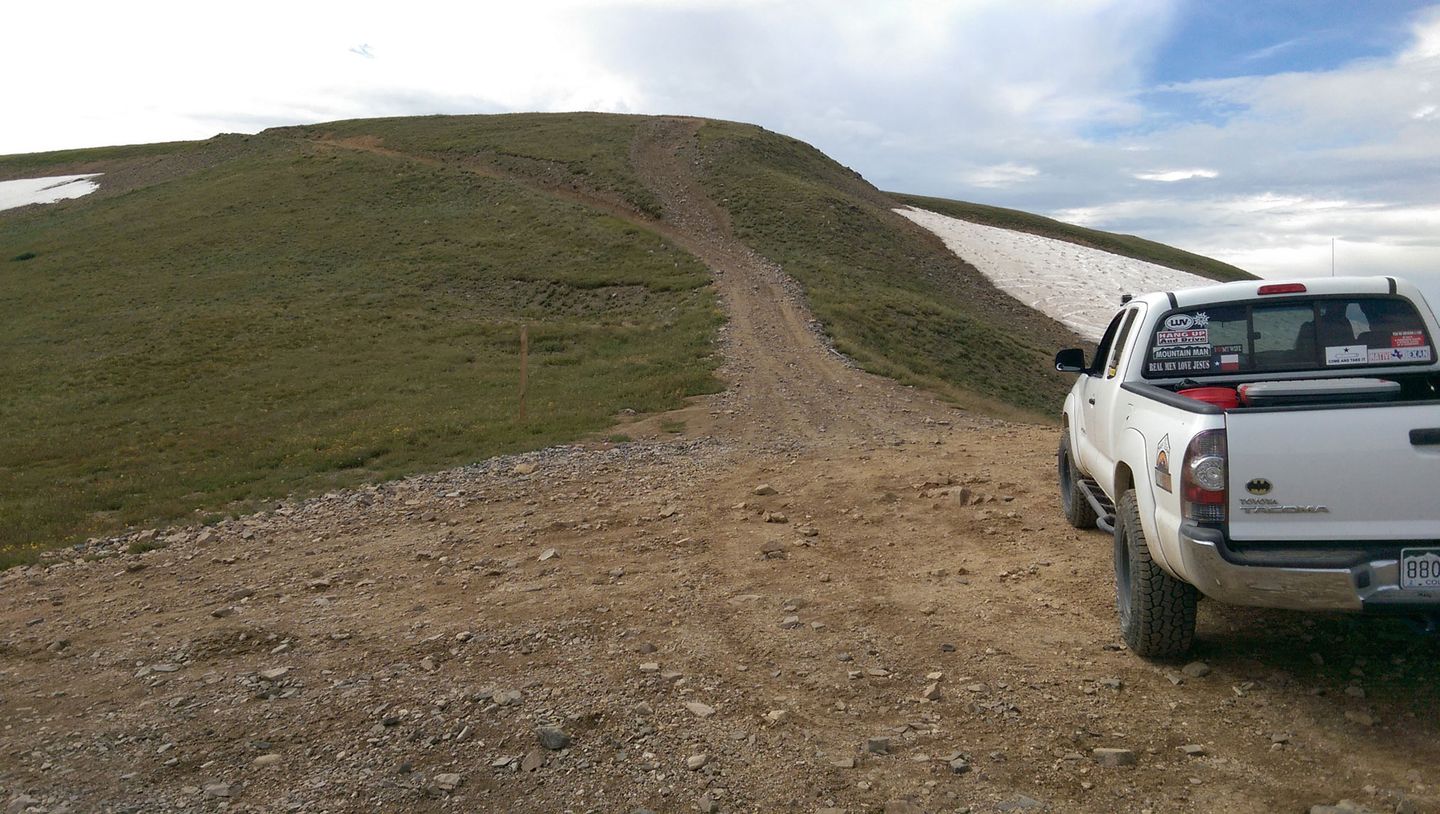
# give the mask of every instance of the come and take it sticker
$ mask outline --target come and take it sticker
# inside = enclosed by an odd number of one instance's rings
[[[1345,346],[1332,346],[1326,347],[1326,365],[1366,364],[1369,359],[1367,345],[1347,345]]]

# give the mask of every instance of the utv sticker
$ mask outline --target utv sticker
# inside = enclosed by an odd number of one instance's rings
[[[1429,362],[1432,356],[1431,348],[1427,345],[1420,347],[1407,347],[1379,348],[1369,350],[1368,361],[1372,364],[1391,364],[1411,362]]]
[[[1345,346],[1329,346],[1325,348],[1326,353],[1325,357],[1327,366],[1359,364],[1365,364],[1369,361],[1367,345],[1347,345]]]
[[[1171,486],[1172,482],[1169,463],[1170,453],[1170,442],[1167,434],[1160,439],[1157,445],[1154,472],[1155,483],[1157,487],[1169,492],[1173,491]]]
[[[1416,330],[1394,331],[1391,336],[1391,348],[1410,348],[1424,346],[1425,344],[1423,332]]]
[[[1208,345],[1209,341],[1208,328],[1193,328],[1185,330],[1163,331],[1157,332],[1155,345]]]
[[[1194,314],[1177,313],[1166,318],[1164,322],[1165,329],[1169,331],[1182,331],[1193,328],[1207,328],[1209,319],[1207,312],[1198,312]]]

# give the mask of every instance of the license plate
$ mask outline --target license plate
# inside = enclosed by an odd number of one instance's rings
[[[1412,548],[1402,550],[1400,562],[1400,588],[1405,589],[1427,589],[1440,588],[1440,548]]]

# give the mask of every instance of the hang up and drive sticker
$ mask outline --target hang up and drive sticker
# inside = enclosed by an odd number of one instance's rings
[[[1157,332],[1155,345],[1208,345],[1209,340],[1208,328],[1191,328],[1182,330],[1166,330]]]
[[[1391,335],[1391,348],[1407,348],[1425,346],[1424,333],[1418,330],[1405,330],[1403,331],[1394,331]]]
[[[1348,345],[1344,346],[1326,346],[1326,365],[1366,364],[1369,359],[1367,345]]]

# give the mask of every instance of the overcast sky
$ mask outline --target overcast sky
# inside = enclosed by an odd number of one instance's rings
[[[860,3],[837,0],[528,0],[522,3],[353,2],[79,3],[14,3],[6,11],[7,42],[0,50],[0,153],[191,138],[341,118],[439,113],[587,110],[689,114],[754,122],[812,143],[882,188],[1010,206],[1104,229],[1139,234],[1230,262],[1267,276],[1330,273],[1332,237],[1340,273],[1397,273],[1440,282],[1440,5],[1399,0],[892,0]]]

